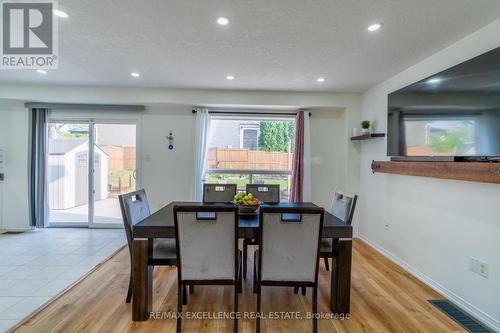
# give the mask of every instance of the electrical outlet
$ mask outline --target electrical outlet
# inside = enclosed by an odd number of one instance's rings
[[[386,223],[385,226],[384,225],[386,231],[389,231],[391,229],[391,225],[388,223]]]
[[[477,273],[481,276],[485,278],[488,278],[489,276],[489,266],[487,263],[481,262],[479,260],[478,265],[478,271]]]
[[[485,278],[489,278],[489,266],[488,264],[470,256],[469,261],[469,270]]]
[[[472,257],[470,257],[469,260],[469,271],[476,273],[477,273],[478,269],[478,260]]]

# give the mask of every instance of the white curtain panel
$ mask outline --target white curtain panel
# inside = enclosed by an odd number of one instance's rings
[[[311,166],[310,143],[310,120],[309,113],[305,111],[304,116],[304,132],[303,167],[303,201],[306,202],[312,201],[311,186]]]
[[[205,177],[207,153],[208,153],[208,137],[210,125],[210,115],[207,108],[196,108],[195,148],[194,162],[194,166],[192,180],[192,184],[191,199],[194,201],[202,201],[203,189],[203,184]]]

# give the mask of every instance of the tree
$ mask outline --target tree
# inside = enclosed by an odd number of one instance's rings
[[[288,152],[289,143],[293,140],[294,134],[294,123],[290,121],[260,121],[259,149],[265,151],[284,152]]]

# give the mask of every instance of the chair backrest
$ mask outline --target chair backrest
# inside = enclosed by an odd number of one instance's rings
[[[277,281],[308,282],[317,283],[317,278],[320,243],[324,212],[323,208],[316,207],[312,208],[288,208],[268,207],[262,206],[260,210],[260,237],[261,241],[259,253],[259,267],[258,271],[260,281]]]
[[[237,208],[224,206],[174,206],[174,213],[179,279],[183,281],[190,280],[236,280],[237,276],[238,244],[238,237]]]
[[[203,184],[203,203],[226,203],[231,202],[236,194],[237,190],[237,184]]]
[[[129,251],[131,251],[133,238],[132,231],[133,226],[143,220],[151,214],[145,190],[142,189],[137,191],[119,195],[119,199],[121,211],[127,239],[127,242],[129,246]]]
[[[357,195],[355,195],[339,191],[335,191],[333,200],[331,208],[330,213],[350,225],[351,225],[353,218],[357,200]]]
[[[280,203],[280,189],[279,185],[253,184],[246,184],[246,193],[252,193],[253,196],[257,198],[262,202],[270,204],[275,203]]]

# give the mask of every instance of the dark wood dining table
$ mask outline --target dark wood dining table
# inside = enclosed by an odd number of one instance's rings
[[[154,238],[175,238],[175,231],[173,209],[175,205],[190,205],[217,206],[233,204],[209,204],[198,202],[172,202],[147,218],[133,226],[132,288],[133,292],[132,317],[133,321],[143,321],[148,320],[152,309],[152,288],[153,267],[148,264],[148,259],[152,254],[152,243]],[[322,238],[331,238],[336,245],[335,248],[331,273],[330,308],[333,313],[344,314],[350,313],[351,264],[352,256],[352,227],[325,210],[322,234]],[[259,226],[259,215],[240,215],[238,220],[239,230],[239,239],[253,239],[257,238]],[[318,207],[313,203],[306,202],[296,203],[284,203],[272,204],[273,207],[301,207],[305,208]]]

